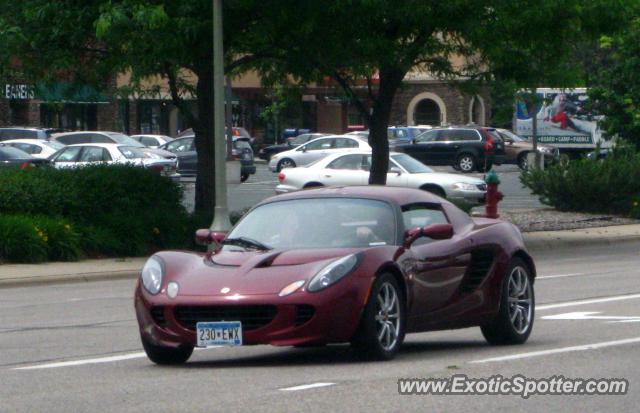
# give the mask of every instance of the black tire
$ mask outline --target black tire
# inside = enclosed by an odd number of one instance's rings
[[[401,346],[404,339],[406,322],[405,297],[393,275],[385,272],[375,280],[369,299],[364,308],[360,323],[351,343],[358,355],[367,359],[384,360],[390,360],[395,356]],[[380,307],[378,295],[385,292],[389,288],[393,289],[398,303],[391,311],[383,311]],[[378,315],[384,315],[385,320],[375,320]],[[397,313],[397,322],[390,321],[396,317],[388,317]],[[391,323],[393,328],[381,326]],[[382,339],[378,338],[382,332]],[[388,336],[384,331],[390,332]],[[385,345],[380,341],[386,341]],[[387,336],[392,339],[387,340]]]
[[[466,153],[458,156],[456,161],[456,165],[462,173],[470,173],[476,171],[477,162],[475,156],[471,154]]]
[[[324,185],[320,183],[314,182],[306,184],[303,187],[303,189],[310,189],[323,187]]]
[[[522,344],[526,342],[533,328],[535,311],[535,298],[533,286],[533,280],[529,268],[524,261],[518,258],[513,258],[509,264],[502,285],[499,312],[493,320],[485,325],[481,326],[481,330],[484,337],[490,344],[499,345],[503,345]],[[514,273],[518,269],[522,271],[527,281],[530,303],[527,307],[526,312],[528,316],[528,323],[526,328],[518,323],[519,318],[517,317],[512,321],[511,317],[514,308],[519,306],[518,303],[513,304],[508,301],[512,291],[511,287],[516,285],[509,283]],[[525,312],[520,313],[524,316]]]
[[[522,152],[518,157],[517,161],[518,167],[522,170],[527,170],[528,168],[528,163],[527,158],[528,152]]]
[[[280,160],[277,165],[277,170],[279,173],[282,169],[287,168],[295,168],[296,164],[292,159],[288,158],[283,158],[285,159]]]
[[[176,348],[161,346],[157,346],[150,343],[143,338],[141,338],[144,350],[150,360],[155,363],[161,365],[173,365],[185,363],[190,357],[193,351],[194,347],[190,345],[183,345]]]
[[[240,181],[243,182],[247,181],[249,177],[249,174],[241,174]]]
[[[446,199],[446,195],[445,191],[441,188],[435,185],[426,185],[420,188],[423,190],[429,192],[438,196],[442,198]]]

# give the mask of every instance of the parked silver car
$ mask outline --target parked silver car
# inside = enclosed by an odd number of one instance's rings
[[[269,163],[269,169],[273,172],[278,172],[285,168],[293,168],[299,166],[304,166],[319,160],[331,154],[353,150],[371,150],[367,141],[355,135],[332,135],[315,139],[294,149],[277,154],[272,157]]]

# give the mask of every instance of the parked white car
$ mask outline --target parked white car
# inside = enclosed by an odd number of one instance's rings
[[[19,149],[37,158],[45,159],[48,158],[57,151],[65,147],[62,143],[36,139],[11,139],[13,140],[2,141],[3,144]]]
[[[179,180],[180,176],[176,171],[176,165],[177,161],[175,159],[155,158],[150,158],[139,148],[126,145],[105,143],[97,143],[93,144],[78,144],[70,145],[57,152],[49,159],[56,168],[66,168],[97,164],[128,164],[148,168],[157,171],[162,175],[170,178],[175,181]]]
[[[354,135],[331,135],[315,139],[288,151],[282,152],[272,156],[269,162],[269,169],[273,172],[278,172],[285,168],[293,168],[310,164],[332,154],[348,151],[370,149],[367,141]]]
[[[415,188],[428,191],[454,202],[463,203],[469,205],[479,205],[485,203],[486,189],[486,183],[480,179],[457,174],[435,172],[430,168],[406,154],[391,152],[390,157],[390,168],[387,178],[387,186],[394,186]],[[280,183],[276,188],[276,193],[286,193],[309,188],[323,186],[338,186],[367,185],[371,163],[371,152],[357,151],[348,153],[333,154],[307,167],[291,169],[283,169],[278,176]]]

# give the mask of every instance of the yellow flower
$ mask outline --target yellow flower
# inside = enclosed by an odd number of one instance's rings
[[[70,231],[71,230],[71,226],[69,224],[65,224],[65,226],[64,226],[67,231]]]

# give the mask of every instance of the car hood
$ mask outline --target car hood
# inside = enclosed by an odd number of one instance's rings
[[[412,179],[420,180],[426,182],[430,182],[442,184],[446,184],[450,185],[456,183],[466,183],[474,185],[481,185],[485,183],[483,180],[477,178],[456,174],[431,172],[429,173],[418,173],[410,175]]]
[[[276,294],[289,284],[299,280],[308,280],[333,260],[360,250],[354,249],[331,248],[333,249],[301,250],[275,250],[262,252],[252,251],[222,251],[211,256],[181,252],[164,252],[159,254],[165,263],[167,280],[179,282],[181,296],[232,296]],[[223,294],[222,289],[229,289]]]

